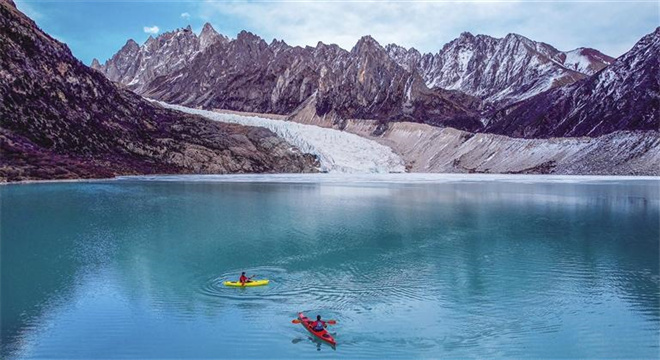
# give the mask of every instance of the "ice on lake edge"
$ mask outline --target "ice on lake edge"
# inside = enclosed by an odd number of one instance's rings
[[[660,186],[660,177],[644,176],[558,175],[500,174],[469,174],[423,173],[379,174],[358,174],[332,173],[322,174],[238,174],[216,175],[156,175],[122,176],[115,178],[121,181],[162,181],[185,182],[251,182],[274,183],[395,183],[408,184],[421,183],[482,182],[546,183],[590,183],[630,181],[637,181],[656,182]]]

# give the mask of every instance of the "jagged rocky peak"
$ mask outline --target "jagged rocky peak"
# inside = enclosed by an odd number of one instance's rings
[[[398,54],[407,53],[408,51],[405,47],[398,45],[394,43],[390,43],[385,46],[385,48],[389,55],[390,54]]]
[[[343,49],[336,44],[326,44],[320,41],[319,41],[314,49],[312,49],[312,53],[316,63],[319,69],[325,68],[324,73],[328,68],[324,65],[333,63],[339,60],[343,56],[348,56],[349,52]]]
[[[276,55],[282,51],[290,48],[290,47],[285,41],[276,39],[274,38],[268,46],[274,53]],[[312,50],[306,48],[307,51]]]
[[[345,52],[347,51],[343,49],[336,44],[326,44],[321,41],[319,41],[316,46],[315,49],[316,52],[324,52],[328,51],[337,52],[341,51]]]
[[[196,51],[199,47],[199,40],[196,34],[192,31],[192,27],[189,25],[186,27],[163,33],[153,39],[152,35],[147,41],[144,46],[151,50],[155,50],[162,47],[170,47],[176,50],[186,48],[186,51]]]
[[[465,31],[460,34],[458,38],[459,41],[474,41],[475,37],[471,32]]]
[[[253,33],[245,30],[243,30],[238,34],[236,39],[233,43],[237,49],[243,49],[247,48],[251,51],[261,51],[269,47],[265,40]]]
[[[289,45],[283,40],[279,40],[275,38],[274,38],[268,46],[271,48],[280,49],[289,47]]]
[[[531,52],[531,56],[535,57],[539,62],[544,63],[555,59],[559,53],[559,50],[545,43],[534,41],[522,35],[514,33],[508,33],[503,40],[502,38],[503,47],[513,54],[522,54],[523,56],[527,56],[526,52]]]
[[[452,49],[468,46],[472,47],[476,44],[480,44],[482,46],[489,45],[493,46],[493,41],[498,39],[492,37],[487,35],[477,34],[479,35],[474,35],[470,32],[462,32],[458,37],[445,44],[438,53],[438,54],[446,52]]]
[[[132,39],[128,39],[124,46],[120,49],[120,52],[124,51],[139,50],[139,45],[136,41]],[[153,40],[153,37],[151,36],[150,35],[149,39]]]
[[[531,44],[535,43],[526,37],[516,33],[508,33],[504,38],[505,41],[514,42],[514,41],[518,42],[522,42],[527,44]]]
[[[218,34],[214,28],[213,27],[211,23],[207,22],[206,22],[203,27],[201,32],[200,35],[204,33],[213,33]]]
[[[334,44],[327,44],[321,41],[319,41],[315,47],[317,51],[322,51],[330,49],[334,51],[340,50],[343,51],[347,51],[338,46],[340,45]]]
[[[246,30],[243,30],[237,34],[237,40],[241,41],[242,42],[259,42],[263,41],[265,42],[262,38],[255,34],[251,32]]]
[[[230,40],[225,36],[220,34],[215,30],[211,24],[207,22],[203,27],[202,31],[200,32],[199,39],[199,45],[200,51],[203,51],[209,46],[216,43],[226,43]]]
[[[288,46],[288,44],[283,40],[279,40],[275,38],[273,38],[273,39],[269,45],[271,47],[275,47]]]
[[[102,67],[98,59],[96,58],[94,58],[91,63],[90,67],[96,70],[98,70],[102,68]]]
[[[373,37],[369,35],[365,35],[359,39],[355,46],[352,48],[351,53],[356,54],[362,54],[366,52],[372,52],[374,51],[385,52],[385,50]]]
[[[411,73],[417,66],[422,56],[420,52],[416,49],[411,46],[410,50],[396,44],[388,44],[385,49],[390,57],[397,63],[405,69]]]
[[[143,45],[147,47],[151,46],[152,44],[157,42],[155,38],[151,35],[147,38],[147,39]]]
[[[504,43],[510,44],[515,46],[524,45],[530,49],[538,51],[542,53],[547,56],[551,53],[555,53],[559,51],[551,46],[547,44],[542,42],[534,41],[522,35],[515,33],[508,33],[503,39]]]

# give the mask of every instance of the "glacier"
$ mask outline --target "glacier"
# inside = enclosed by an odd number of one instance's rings
[[[272,131],[303,152],[313,154],[320,160],[320,171],[334,173],[402,173],[406,171],[403,159],[393,152],[391,148],[361,136],[339,130],[281,120],[269,119],[256,116],[250,116],[222,113],[186,107],[149,99],[153,102],[167,108],[201,116],[211,120],[248,126],[263,127]]]

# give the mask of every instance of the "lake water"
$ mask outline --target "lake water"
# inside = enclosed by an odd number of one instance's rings
[[[1,294],[2,358],[27,358],[372,358],[658,358],[660,321],[659,229],[660,183],[659,179],[411,175],[346,177],[311,175],[303,176],[149,177],[101,181],[1,186]],[[336,348],[312,340],[302,326],[290,323],[300,311],[338,321],[330,329],[339,344]],[[223,287],[222,280],[236,279],[242,270],[272,280],[268,287],[239,289]]]

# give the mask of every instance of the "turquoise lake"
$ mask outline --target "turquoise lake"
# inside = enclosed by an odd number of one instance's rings
[[[580,177],[398,175],[341,177],[322,174],[302,176],[196,176],[148,177],[66,183],[44,183],[0,186],[1,357],[7,359],[40,358],[88,359],[149,358],[305,359],[324,358],[498,358],[553,359],[658,358],[660,329],[660,179],[641,179]],[[291,323],[299,311],[338,321],[330,329],[338,343],[336,349],[313,340],[302,326]],[[244,289],[223,287],[222,280],[235,280],[242,271],[272,280],[270,286]]]

